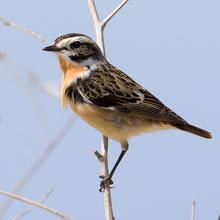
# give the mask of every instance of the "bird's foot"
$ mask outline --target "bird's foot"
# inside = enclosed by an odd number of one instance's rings
[[[100,184],[100,188],[99,191],[102,192],[103,192],[105,188],[112,185],[113,183],[113,182],[111,178],[112,177],[102,175],[98,177],[102,179]]]

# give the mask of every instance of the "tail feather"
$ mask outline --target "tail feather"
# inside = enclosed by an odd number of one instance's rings
[[[174,126],[178,128],[187,132],[189,132],[196,135],[206,138],[211,139],[209,138],[213,138],[212,137],[211,133],[207,131],[192,125],[188,124],[175,124]]]

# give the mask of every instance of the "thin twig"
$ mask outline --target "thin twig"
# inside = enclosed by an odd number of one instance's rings
[[[27,81],[28,85],[34,86],[35,87],[41,91],[42,92],[48,95],[58,98],[60,98],[59,91],[58,85],[57,87],[53,82],[42,82],[39,78],[37,74],[36,75],[33,71],[29,73],[29,77]]]
[[[34,207],[36,206],[29,208],[25,210],[20,213],[19,213],[11,220],[18,220],[30,213],[37,208],[39,207]],[[51,189],[51,190],[47,192],[43,199],[40,200],[40,203],[43,204],[49,197],[53,192],[53,189]]]
[[[105,56],[104,38],[103,32],[104,28],[104,26],[100,25],[103,23],[101,22],[100,22],[99,18],[95,4],[94,0],[88,0],[88,4],[92,17],[93,21],[96,34],[96,39],[97,43]]]
[[[35,174],[40,168],[44,162],[45,162],[52,152],[58,145],[63,139],[70,129],[73,123],[73,117],[71,117],[60,132],[47,146],[40,156],[39,156],[33,164],[29,171],[25,174],[23,178],[19,181],[17,183],[12,191],[14,193],[19,193],[28,183]],[[0,22],[7,26],[11,27],[13,28],[37,39],[44,43],[48,43],[48,40],[43,37],[39,34],[28,29],[23,26],[9,20],[1,16],[0,17]],[[2,204],[0,210],[0,219],[4,218],[3,217],[6,213],[13,201],[13,199],[11,198],[7,198]],[[1,54],[0,59],[4,61],[5,57],[4,54]],[[19,83],[23,83],[19,78],[15,77],[15,78]]]
[[[97,10],[95,4],[93,0],[88,0],[88,4],[90,11],[91,12],[93,21],[95,26],[97,26],[100,22]]]
[[[46,121],[47,121],[43,111],[40,105],[38,100],[35,96],[34,92],[33,91],[33,84],[30,83],[25,81],[21,76],[21,73],[12,61],[6,54],[4,58],[2,61],[5,65],[8,71],[7,70],[7,75],[9,75],[16,83],[20,88],[24,90],[25,94],[29,97],[34,110],[36,113],[39,120],[38,121],[41,127],[41,130],[45,140],[45,144],[46,142],[47,144],[49,131],[48,132]]]
[[[75,121],[75,117],[73,116],[71,116],[67,121],[63,128],[60,131],[52,140],[46,147],[42,153],[40,155],[34,162],[30,169],[28,171],[17,183],[11,192],[16,194],[18,193],[29,183],[32,178],[42,166],[54,150],[60,143],[64,138],[65,137],[72,126],[74,121]],[[9,198],[5,200],[1,206],[0,211],[0,219],[3,219],[3,217],[6,213],[11,205],[13,201],[13,199]]]
[[[103,27],[103,29],[110,20],[111,20],[114,15],[116,15],[116,14],[128,1],[129,0],[124,0],[121,4],[116,7],[115,10],[111,11],[113,12],[111,13],[104,19],[103,20],[101,24]]]
[[[102,154],[97,151],[94,152],[94,153],[99,161],[102,162],[104,159]]]
[[[37,202],[21,196],[17,195],[13,193],[2,191],[0,191],[0,194],[5,196],[9,197],[14,200],[14,199],[28,204],[42,209],[62,219],[69,220],[70,220],[72,219],[68,217],[62,213],[41,203]]]
[[[4,17],[0,16],[0,22],[6,26],[8,26],[18,30],[22,32],[39,40],[44,43],[48,43],[48,40],[38,33],[30,30],[30,29],[27,28],[21,25],[9,20]]]
[[[195,220],[195,213],[196,207],[196,203],[197,202],[193,201],[192,207],[191,220]]]
[[[63,139],[70,129],[73,123],[74,118],[72,117],[71,117],[57,136],[49,143],[45,149],[41,154],[36,160],[28,171],[22,178],[15,186],[12,191],[14,193],[19,193],[28,183],[35,174],[40,168],[44,162],[45,162],[52,152],[58,145]],[[41,35],[26,28],[1,16],[0,17],[0,22],[1,22],[5,25],[11,27],[20,31],[39,40],[44,43],[48,43],[48,40],[41,36]],[[5,215],[13,201],[13,199],[9,198],[7,198],[2,204],[0,208],[0,219],[2,219],[4,215]],[[24,84],[20,77],[16,77],[19,75],[15,74],[13,76],[14,78],[17,82],[18,83],[24,87]],[[8,62],[5,55],[1,53],[1,55],[0,59],[5,61]],[[11,65],[12,64],[7,65],[10,67]]]
[[[94,1],[95,0],[88,0],[88,5],[93,19],[96,35],[96,39],[97,43],[102,51],[104,56],[107,54],[105,54],[104,37],[104,29],[107,24],[111,19],[128,1],[129,0],[124,0],[119,6],[102,21],[100,21]],[[101,153],[95,153],[98,159],[99,159],[100,165],[101,175],[103,176],[107,176],[109,175],[108,166],[108,138],[103,135],[102,136]],[[111,193],[110,186],[106,186],[108,187],[105,187],[103,192],[104,198],[105,218],[107,220],[114,220],[113,210],[111,197]]]
[[[106,136],[102,135],[101,152],[101,153],[103,156],[103,161],[100,161],[100,165],[101,175],[106,176],[110,175],[109,174],[108,163],[108,139]],[[113,220],[115,219],[113,213],[113,209],[111,196],[111,192],[110,185],[108,185],[104,187],[104,191],[103,194],[104,198],[105,216],[106,220]]]
[[[1,51],[0,52],[0,61],[5,60],[6,56],[6,54]]]

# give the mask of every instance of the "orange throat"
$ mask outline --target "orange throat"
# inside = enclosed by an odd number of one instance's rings
[[[62,106],[64,107],[68,104],[69,100],[68,99],[65,95],[65,91],[72,82],[76,81],[77,78],[84,78],[82,77],[86,75],[87,68],[81,65],[71,63],[66,60],[62,56],[58,56],[59,63],[63,74],[62,78],[63,76],[61,87],[61,96]]]

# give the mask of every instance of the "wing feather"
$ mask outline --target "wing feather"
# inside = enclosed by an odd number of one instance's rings
[[[108,108],[126,114],[146,119],[156,120],[161,121],[173,123],[182,123],[186,124],[187,122],[167,107],[158,99],[153,95],[120,70],[110,64],[106,68],[106,63],[105,65],[104,71],[97,70],[92,73],[89,78],[81,82],[77,87],[78,91],[85,99],[89,100],[89,102],[102,108]]]

